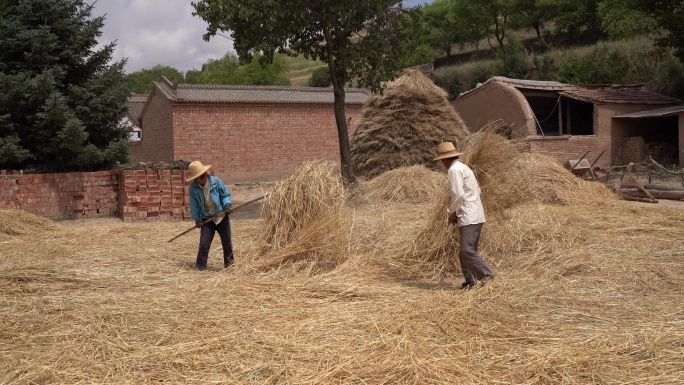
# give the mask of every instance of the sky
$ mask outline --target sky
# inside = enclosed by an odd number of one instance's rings
[[[208,60],[221,58],[229,51],[234,52],[231,39],[220,36],[213,36],[208,43],[201,38],[206,31],[207,24],[201,18],[191,15],[194,10],[191,4],[192,0],[98,0],[93,7],[92,17],[105,16],[104,26],[99,41],[100,45],[116,42],[113,61],[118,61],[127,57],[126,73],[129,73],[151,68],[157,65],[173,67],[182,72],[194,69],[200,69]],[[412,6],[433,0],[406,0],[404,6]]]

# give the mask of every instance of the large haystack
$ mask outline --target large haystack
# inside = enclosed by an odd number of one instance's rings
[[[468,130],[459,116],[447,100],[447,93],[418,71],[409,69],[398,79],[387,86],[383,95],[373,95],[368,98],[365,104],[362,117],[351,140],[351,155],[356,176],[362,179],[370,179],[386,171],[406,166],[421,165],[438,170],[438,165],[432,160],[436,155],[435,148],[442,141],[458,142],[468,134]]]

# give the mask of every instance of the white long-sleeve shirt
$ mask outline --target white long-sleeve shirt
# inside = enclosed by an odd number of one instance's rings
[[[448,170],[448,177],[451,196],[451,204],[447,210],[450,214],[457,211],[458,227],[467,225],[485,223],[485,215],[483,206],[480,197],[480,188],[475,175],[471,169],[466,165],[458,160],[454,160]]]

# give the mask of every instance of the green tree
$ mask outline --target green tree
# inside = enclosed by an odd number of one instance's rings
[[[255,54],[247,64],[240,68],[236,75],[236,82],[233,84],[258,85],[268,85],[285,86],[290,85],[290,81],[285,75],[289,69],[289,65],[283,56],[279,55],[274,55],[270,63],[265,63],[260,54]]]
[[[545,0],[547,5],[553,8],[555,16],[554,20],[557,32],[565,35],[574,43],[585,41],[594,42],[604,37],[603,31],[599,17],[598,10],[598,6],[603,0]]]
[[[134,72],[126,75],[125,79],[132,91],[137,94],[148,94],[151,90],[152,86],[152,82],[157,81],[162,76],[164,76],[171,81],[177,83],[184,83],[184,78],[181,72],[174,68],[166,66],[157,65],[152,68]]]
[[[234,53],[228,52],[223,58],[216,60],[211,60],[204,64],[198,80],[200,84],[248,85],[289,85],[289,79],[285,76],[289,67],[285,59],[279,55],[274,56],[272,62],[267,63],[260,59],[261,55],[257,53],[252,58],[248,58],[248,62],[243,65]]]
[[[202,71],[201,70],[191,69],[193,70],[189,70],[185,73],[185,77],[184,79],[186,84],[200,84],[200,80]]]
[[[331,83],[329,71],[327,67],[320,67],[315,69],[312,73],[308,83],[309,87],[330,87]]]
[[[408,10],[403,9],[401,0],[368,0],[361,2],[348,2],[336,0],[301,1],[247,0],[201,0],[192,3],[196,14],[209,24],[204,39],[209,39],[219,31],[231,31],[235,47],[241,57],[249,57],[255,52],[262,52],[264,61],[271,61],[275,51],[279,50],[293,56],[302,55],[309,59],[325,61],[329,67],[334,97],[334,108],[340,146],[341,168],[343,177],[350,182],[354,181],[345,108],[345,84],[355,78],[360,85],[378,90],[382,82],[391,79],[399,68],[397,58],[401,57],[403,37],[397,22]]]
[[[546,0],[530,0],[525,2],[519,7],[520,11],[519,17],[518,17],[514,26],[516,28],[531,28],[535,30],[537,39],[542,39],[542,29],[546,23],[553,19],[555,12],[554,6]]]
[[[478,40],[482,37],[487,37],[488,41],[492,36],[495,38],[500,50],[505,51],[505,47],[506,35],[511,25],[521,25],[523,17],[523,10],[530,9],[534,4],[534,0],[454,0],[453,6],[456,13],[461,20],[460,23],[465,24],[470,31],[468,39],[472,42],[474,38]],[[494,46],[490,41],[490,46]]]
[[[634,0],[639,10],[649,15],[654,18],[659,28],[663,30],[664,34],[657,39],[657,44],[663,47],[672,47],[675,51],[675,55],[684,63],[684,3],[680,0]]]
[[[617,50],[612,50],[604,46],[596,46],[589,54],[582,56],[573,53],[564,58],[560,63],[557,76],[559,81],[569,83],[606,84],[613,84],[622,83],[629,71],[630,67],[629,59],[627,55]]]
[[[406,68],[427,63],[438,55],[438,51],[432,48],[429,38],[429,24],[424,20],[423,7],[416,7],[403,18],[400,23],[400,27],[405,38],[404,43],[404,48],[401,55],[398,59],[399,68]]]
[[[451,56],[452,46],[462,42],[462,32],[450,0],[436,0],[432,3],[425,6],[422,11],[422,18],[426,26],[426,38],[430,45],[434,48],[442,50],[445,53],[448,63]]]
[[[4,5],[0,10],[0,168],[33,168],[44,171],[92,170],[106,168],[117,162],[127,161],[129,128],[119,124],[125,113],[129,90],[124,78],[124,60],[110,65],[114,43],[98,48],[97,38],[104,23],[104,17],[91,18],[92,5],[86,5],[80,0],[4,0]]]
[[[220,59],[210,60],[202,66],[202,70],[199,79],[199,84],[232,84],[240,66],[239,58],[235,54],[228,52]]]

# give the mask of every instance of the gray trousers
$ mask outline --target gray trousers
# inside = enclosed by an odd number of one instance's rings
[[[478,224],[459,226],[459,237],[460,249],[459,258],[462,272],[464,276],[466,283],[473,284],[478,280],[485,278],[493,278],[493,275],[485,262],[478,252],[478,247],[483,223]]]

